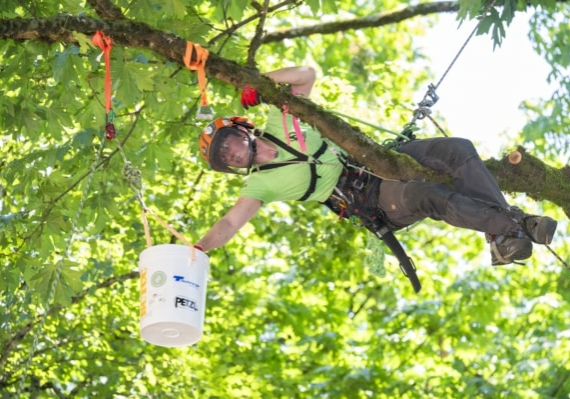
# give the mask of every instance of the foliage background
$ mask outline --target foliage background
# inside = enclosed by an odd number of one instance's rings
[[[424,288],[416,296],[389,253],[385,253],[386,276],[374,276],[367,268],[372,252],[379,250],[363,231],[341,222],[316,204],[271,204],[226,247],[212,252],[204,339],[195,346],[177,349],[156,347],[141,340],[138,329],[138,256],[145,247],[139,205],[122,176],[123,159],[115,144],[102,139],[105,116],[103,100],[104,66],[99,52],[85,32],[75,32],[70,42],[1,39],[0,44],[0,117],[2,158],[0,162],[0,305],[0,390],[2,397],[201,398],[389,398],[444,397],[567,398],[570,394],[569,344],[570,288],[569,271],[548,251],[540,247],[524,266],[493,267],[482,235],[426,221],[399,235],[410,256],[416,261]],[[44,19],[62,15],[114,20],[100,10],[121,11],[115,21],[140,22],[207,46],[213,54],[252,67],[250,48],[261,72],[288,65],[311,64],[320,69],[313,102],[397,130],[409,119],[415,94],[435,78],[429,69],[416,67],[429,56],[413,44],[437,18],[437,12],[358,29],[336,27],[335,32],[287,38],[253,47],[260,8],[275,7],[261,26],[267,33],[371,17],[382,11],[415,10],[413,2],[310,1],[258,2],[214,0],[197,4],[176,0],[57,2],[50,0],[30,3],[8,0],[0,12],[2,31],[22,17]],[[113,46],[112,66],[115,121],[126,158],[142,171],[145,203],[191,240],[198,240],[236,198],[241,182],[238,177],[219,176],[207,170],[197,157],[196,139],[205,122],[195,118],[199,95],[196,78],[180,64],[165,60],[150,49]],[[528,6],[533,15],[529,38],[553,68],[549,78],[559,83],[552,98],[523,104],[530,118],[517,143],[552,167],[565,169],[568,150],[569,28],[567,3],[537,2]],[[567,216],[561,207],[514,192],[511,201],[529,211],[547,214],[562,221],[552,248],[567,262],[569,256]],[[225,82],[210,79],[207,93],[218,115],[240,114],[239,89]],[[527,4],[502,2],[489,20],[489,39],[499,44],[515,9],[523,10]],[[476,2],[440,3],[464,18],[473,18],[483,6]],[[173,242],[167,231],[150,220],[153,243]],[[62,270],[53,303],[46,303],[60,266]],[[103,152],[90,185],[87,176],[99,150]],[[365,133],[379,142],[387,138],[383,132],[363,128]],[[248,115],[261,125],[267,105]],[[435,134],[428,124],[424,134]],[[74,220],[84,199],[83,212]]]

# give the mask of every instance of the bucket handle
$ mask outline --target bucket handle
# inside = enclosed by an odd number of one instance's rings
[[[193,262],[195,259],[195,249],[193,245],[183,236],[167,223],[164,221],[148,208],[144,206],[142,214],[143,224],[147,246],[151,248],[152,244],[148,222],[146,215],[148,213],[155,218],[155,220],[165,228],[172,234],[177,238],[184,244],[190,247],[191,251],[191,258]]]

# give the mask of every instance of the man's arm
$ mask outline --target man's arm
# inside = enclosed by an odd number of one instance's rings
[[[294,67],[288,67],[265,73],[265,75],[269,77],[278,83],[283,83],[291,85],[292,92],[308,97],[309,97],[311,91],[316,79],[316,72],[314,68],[309,66],[298,66]]]
[[[200,246],[206,251],[222,246],[230,240],[247,222],[253,218],[262,205],[261,201],[255,199],[242,197],[238,199],[232,208],[217,222],[211,228],[202,239],[195,244]]]

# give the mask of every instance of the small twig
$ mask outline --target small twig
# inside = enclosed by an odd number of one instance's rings
[[[256,32],[254,36],[251,41],[251,44],[248,51],[247,66],[254,68],[256,67],[255,58],[256,53],[262,43],[262,38],[264,34],[264,27],[268,12],[269,0],[265,0],[263,6],[256,2],[257,1],[252,1],[252,6],[258,11],[259,21],[256,27]]]
[[[260,16],[256,14],[243,20],[238,23],[233,25],[210,40],[209,40],[208,44],[211,45],[217,41],[220,37],[225,36],[230,37],[236,31],[243,26],[251,22]],[[267,9],[267,13],[269,13],[291,4],[297,5],[299,0],[284,0],[284,1],[274,6]]]
[[[124,20],[125,18],[120,7],[115,6],[111,1],[107,0],[87,0],[87,2],[95,11],[100,18],[106,20],[106,19],[115,20]]]

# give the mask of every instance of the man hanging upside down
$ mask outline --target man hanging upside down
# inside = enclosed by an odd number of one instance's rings
[[[264,131],[257,130],[247,118],[238,116],[217,119],[204,129],[199,140],[200,154],[214,170],[227,173],[236,173],[248,176],[237,201],[221,219],[195,245],[205,251],[224,245],[255,215],[262,205],[274,201],[317,201],[325,204],[345,218],[357,208],[360,217],[382,217],[392,229],[399,229],[426,218],[443,221],[453,226],[484,232],[490,245],[492,265],[503,265],[526,259],[532,255],[533,243],[548,244],[552,241],[557,225],[554,219],[544,216],[529,215],[507,203],[495,179],[484,165],[472,143],[466,139],[450,137],[411,140],[400,144],[398,151],[410,155],[422,165],[452,176],[453,188],[435,182],[380,179],[352,161],[340,150],[309,126],[301,124],[300,132],[289,114],[286,131],[301,133],[291,135],[288,144],[277,137],[283,137],[282,113],[273,106]],[[315,81],[316,73],[312,67],[289,67],[266,73],[268,77],[279,83],[289,84],[293,93],[308,97]],[[254,89],[248,87],[242,95],[242,103],[246,108],[260,103],[260,97]]]

